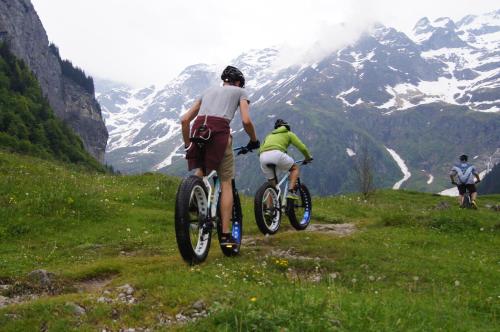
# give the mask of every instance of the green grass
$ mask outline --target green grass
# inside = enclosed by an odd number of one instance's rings
[[[0,331],[36,331],[46,327],[49,331],[93,331],[106,327],[112,331],[132,327],[148,327],[154,330],[221,331],[491,331],[498,330],[500,309],[500,214],[483,206],[500,202],[500,195],[480,197],[478,211],[459,210],[454,199],[407,191],[380,191],[366,202],[355,195],[314,198],[313,223],[353,223],[359,231],[344,238],[322,233],[293,231],[285,218],[281,230],[274,237],[266,238],[259,234],[253,218],[253,198],[243,197],[245,238],[252,237],[256,243],[243,246],[240,257],[227,258],[222,255],[215,240],[206,263],[193,267],[186,265],[181,259],[176,246],[173,222],[173,208],[178,179],[156,174],[136,176],[114,176],[84,171],[76,167],[8,153],[0,152],[0,283],[15,284],[14,288],[3,294],[9,296],[40,292],[25,276],[34,269],[45,269],[56,274],[57,282],[51,293],[34,300],[0,309]],[[160,317],[172,317],[189,309],[194,302],[202,299],[211,313],[208,317],[186,325],[160,326]],[[101,303],[97,301],[105,289],[116,295],[116,287],[127,283],[134,287],[138,304]],[[108,281],[104,288],[77,292],[80,283]],[[85,307],[87,314],[78,317],[68,305],[70,301]],[[296,256],[284,259],[277,256],[277,250],[290,250]],[[451,205],[443,210],[436,209],[437,204],[444,201]]]

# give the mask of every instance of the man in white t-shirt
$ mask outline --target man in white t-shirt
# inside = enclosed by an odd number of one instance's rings
[[[196,176],[204,176],[212,170],[216,170],[221,182],[221,196],[220,200],[222,225],[221,245],[230,245],[235,244],[235,240],[230,233],[230,223],[233,207],[232,179],[234,178],[234,159],[232,147],[232,138],[230,134],[230,124],[237,110],[240,110],[243,126],[250,139],[247,148],[251,150],[259,148],[260,144],[257,138],[255,130],[249,114],[249,101],[247,93],[244,89],[245,79],[241,71],[234,67],[228,65],[221,75],[223,86],[214,86],[205,91],[195,102],[188,112],[183,115],[181,120],[182,130],[189,170],[196,170]],[[192,137],[201,137],[206,140],[204,147],[205,152],[201,153],[196,144],[192,144]],[[192,126],[189,125],[195,120]]]

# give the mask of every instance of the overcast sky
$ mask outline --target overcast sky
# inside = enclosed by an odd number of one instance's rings
[[[378,0],[254,0],[250,1],[226,0],[32,0],[52,42],[59,46],[62,56],[67,58],[93,76],[127,83],[137,87],[153,84],[164,84],[177,75],[186,66],[197,63],[224,64],[246,50],[274,45],[286,45],[295,50],[305,50],[318,40],[332,48],[348,42],[367,25],[375,21],[409,32],[419,18],[426,16],[433,19],[443,16],[458,19],[468,14],[478,14],[500,9],[498,0]],[[335,27],[343,22],[350,26],[342,33]]]

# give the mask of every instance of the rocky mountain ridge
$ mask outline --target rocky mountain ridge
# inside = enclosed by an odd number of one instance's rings
[[[103,163],[108,136],[107,130],[103,121],[100,106],[94,96],[71,77],[65,74],[62,69],[62,61],[50,46],[46,32],[30,0],[0,0],[0,37],[2,42],[8,43],[10,49],[16,56],[24,61],[34,73],[38,80],[43,92],[47,97],[57,116],[72,128],[81,138],[87,151],[97,159]]]

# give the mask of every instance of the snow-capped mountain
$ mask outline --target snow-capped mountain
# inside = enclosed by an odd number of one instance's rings
[[[268,102],[286,102],[293,104],[295,98],[300,98],[302,89],[316,90],[316,97],[324,99],[325,94],[335,106],[349,108],[362,105],[378,109],[387,114],[399,110],[403,110],[420,105],[438,102],[469,107],[473,110],[488,112],[500,112],[500,17],[499,11],[480,16],[469,16],[455,24],[450,18],[440,18],[432,22],[425,18],[420,20],[415,27],[413,36],[409,36],[390,28],[378,24],[352,44],[301,70],[293,76],[271,84],[259,91],[259,98]]]
[[[214,65],[198,64],[186,68],[181,74],[161,89],[154,86],[142,89],[133,89],[123,86],[113,86],[106,82],[96,85],[104,88],[98,91],[98,99],[102,107],[109,133],[109,139],[106,160],[119,170],[126,172],[138,172],[150,170],[159,170],[171,164],[173,158],[180,155],[182,143],[180,135],[180,127],[179,118],[193,103],[198,96],[207,88],[220,82],[220,73],[221,69]],[[271,48],[260,50],[253,50],[241,55],[231,62],[245,72],[247,79],[247,89],[254,91],[272,79],[273,75],[270,69],[278,55],[278,51]]]
[[[271,128],[270,119],[280,116],[295,122],[294,129],[311,145],[315,156],[321,155],[323,165],[335,165],[335,170],[315,169],[313,183],[316,192],[327,193],[353,190],[355,186],[352,169],[356,154],[363,144],[368,145],[370,152],[375,158],[375,171],[384,175],[377,179],[377,185],[410,187],[415,189],[437,191],[444,188],[448,163],[464,152],[477,154],[476,162],[481,163],[496,153],[500,145],[500,15],[498,11],[478,16],[468,16],[457,22],[442,17],[431,22],[428,18],[420,19],[411,35],[378,24],[348,45],[331,53],[315,63],[302,63],[282,68],[276,66],[281,52],[275,48],[249,51],[230,62],[245,72],[252,105],[252,114],[261,137]],[[170,166],[176,159],[181,159],[179,117],[205,88],[219,81],[219,73],[223,67],[197,65],[188,68],[177,78],[161,89],[152,88],[133,90],[120,88],[101,91],[99,97],[110,133],[110,139],[107,160],[117,168],[127,172],[166,170],[170,172],[182,167]],[[252,187],[252,182],[243,180],[242,186]],[[246,138],[237,134],[236,139],[243,142]],[[247,164],[246,171],[256,165]]]

